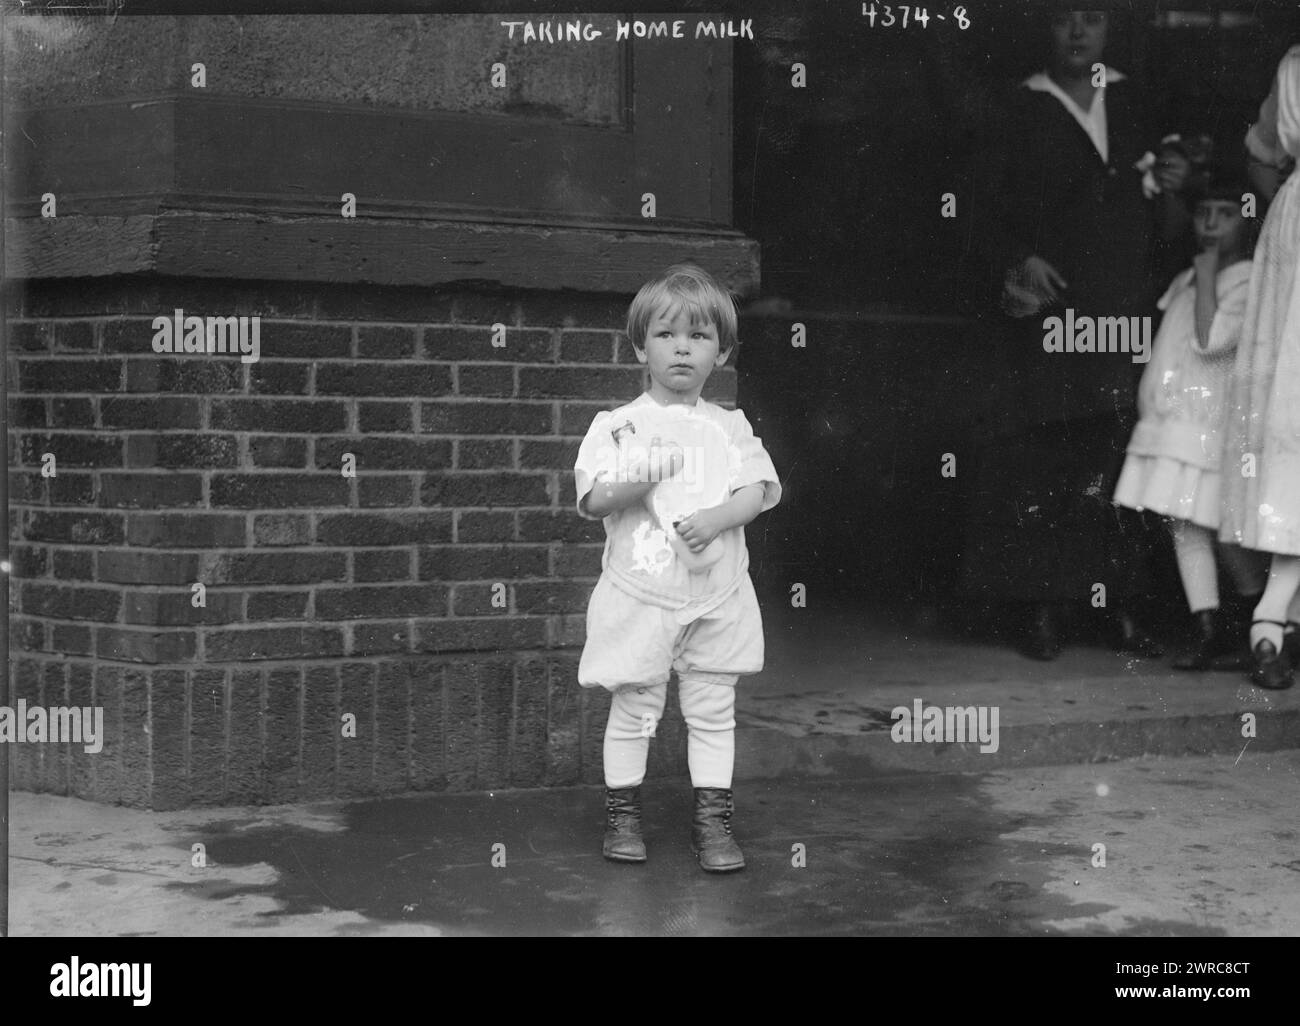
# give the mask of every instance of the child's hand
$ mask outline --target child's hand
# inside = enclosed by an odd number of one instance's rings
[[[1220,259],[1218,244],[1212,243],[1210,245],[1198,252],[1193,261],[1195,271],[1198,276],[1217,275]]]
[[[677,523],[676,530],[692,553],[700,553],[721,533],[722,525],[714,508],[699,510]]]

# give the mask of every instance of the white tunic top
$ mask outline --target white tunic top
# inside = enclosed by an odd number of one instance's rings
[[[702,570],[692,570],[674,549],[651,504],[637,503],[603,518],[607,538],[602,560],[603,571],[619,589],[647,603],[674,611],[680,623],[688,623],[716,608],[739,587],[747,573],[748,559],[743,527],[732,528],[719,535],[724,551],[715,563]],[[741,410],[729,411],[701,399],[695,407],[682,410],[684,416],[705,418],[720,427],[726,448],[726,480],[718,483],[722,497],[746,485],[764,484],[763,511],[774,507],[780,499],[781,489],[773,463]],[[582,510],[582,502],[599,478],[617,480],[620,470],[620,439],[624,426],[646,410],[660,406],[648,393],[630,403],[595,417],[581,445],[575,466],[576,499],[580,516],[596,519]]]

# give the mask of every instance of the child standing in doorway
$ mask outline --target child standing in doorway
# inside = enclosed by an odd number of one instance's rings
[[[782,491],[771,460],[741,410],[729,411],[699,398],[709,374],[724,364],[738,343],[736,309],[732,296],[701,268],[684,264],[671,267],[641,287],[628,312],[627,334],[639,362],[648,368],[651,386],[637,400],[595,417],[580,448],[575,467],[577,509],[581,517],[603,519],[606,535],[601,575],[588,605],[586,642],[579,667],[580,686],[608,688],[612,696],[603,749],[606,800],[605,858],[623,863],[647,860],[641,832],[641,787],[646,771],[649,742],[664,708],[670,671],[677,673],[679,702],[688,730],[688,764],[695,795],[692,846],[706,872],[730,872],[744,868],[744,857],[732,834],[735,690],[739,676],[762,670],[764,655],[761,615],[749,574],[743,526],[778,503]]]
[[[1198,634],[1195,650],[1173,663],[1180,670],[1204,670],[1238,645],[1220,622],[1215,540],[1221,521],[1221,463],[1224,425],[1228,415],[1229,381],[1242,331],[1256,233],[1240,207],[1245,182],[1221,174],[1194,197],[1193,225],[1199,250],[1192,267],[1177,275],[1157,305],[1165,312],[1138,392],[1139,417],[1113,497],[1116,504],[1139,510],[1148,509],[1169,517],[1179,573]],[[1226,542],[1219,550],[1240,594],[1257,598],[1263,589],[1264,568],[1256,556]]]

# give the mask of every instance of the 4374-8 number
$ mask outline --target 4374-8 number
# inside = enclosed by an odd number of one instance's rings
[[[928,27],[931,16],[927,8],[907,5],[895,5],[883,4],[878,6],[874,1],[862,4],[862,16],[868,19],[869,27],[874,28],[878,16],[882,27],[887,28],[897,25],[905,29],[909,23],[919,23],[924,28]],[[951,16],[961,30],[968,28],[970,24],[964,6],[958,6],[953,9]],[[949,16],[940,14],[933,15],[937,21],[947,21]]]

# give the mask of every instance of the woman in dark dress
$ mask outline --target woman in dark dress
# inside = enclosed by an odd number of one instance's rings
[[[1048,660],[1059,654],[1061,608],[1069,604],[1105,610],[1119,649],[1159,655],[1156,645],[1139,630],[1128,610],[1146,586],[1141,522],[1125,522],[1110,500],[1134,417],[1136,386],[1142,367],[1130,352],[1045,352],[1045,317],[1129,318],[1153,313],[1154,219],[1137,166],[1148,146],[1142,101],[1124,75],[1102,63],[1108,28],[1107,13],[1071,11],[1050,16],[1052,55],[1048,68],[1023,82],[980,158],[970,241],[987,273],[984,283],[1010,316],[997,319],[1000,351],[988,388],[996,410],[995,437],[981,455],[962,569],[967,592],[995,602],[1020,604],[1028,654]]]

